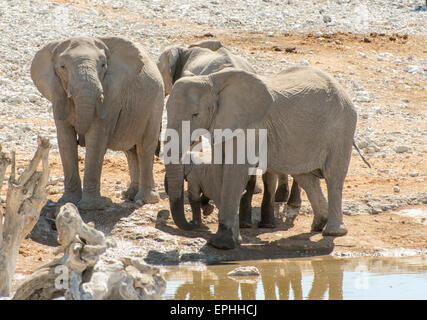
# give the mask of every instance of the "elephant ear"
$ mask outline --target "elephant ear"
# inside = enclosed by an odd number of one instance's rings
[[[268,113],[273,102],[273,98],[266,84],[256,75],[242,70],[231,68],[227,68],[223,70],[209,75],[214,91],[217,95],[217,105],[213,117],[213,122],[211,127],[221,129],[230,129],[234,130],[240,128],[244,130],[250,128],[258,128]]]
[[[104,38],[99,38],[109,50],[106,50],[107,60],[107,70],[103,82],[105,99],[113,99],[120,96],[121,92],[134,82],[135,78],[140,74],[144,65],[144,56],[146,55],[143,49],[133,42],[117,37],[108,37]],[[105,100],[104,104],[99,104],[97,107],[97,114],[101,119],[106,110],[98,110],[108,104]]]
[[[181,59],[180,58],[182,53],[185,49],[179,46],[174,46],[166,49],[160,56],[157,63],[158,68],[162,76],[164,82],[165,90],[166,95],[170,93],[173,85],[176,81],[180,78],[182,69]]]
[[[54,63],[54,56],[65,47],[68,45],[68,42],[55,41],[48,44],[38,51],[35,55],[32,62],[30,71],[32,80],[37,88],[43,96],[53,103],[53,108],[54,118],[58,120],[64,120],[69,116],[70,110],[70,102],[62,85],[60,79],[55,72]]]

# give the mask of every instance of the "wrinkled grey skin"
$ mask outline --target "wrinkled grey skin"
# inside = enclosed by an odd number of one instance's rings
[[[159,69],[162,75],[165,87],[165,95],[169,95],[175,82],[179,79],[186,76],[203,75],[207,75],[217,71],[226,67],[232,67],[254,73],[253,68],[248,64],[246,60],[233,54],[217,40],[207,40],[196,44],[192,44],[187,48],[179,46],[173,46],[166,49],[160,56],[157,63]],[[301,204],[300,193],[297,183],[294,182],[290,198],[289,196],[288,177],[282,174],[279,178],[279,185],[276,193],[277,175],[270,174],[263,177],[264,187],[264,194],[262,210],[262,218],[258,227],[275,228],[274,213],[274,201],[283,202],[288,201],[288,205],[299,207]],[[252,227],[251,212],[251,200],[256,186],[248,185],[246,192],[241,204],[240,211],[240,227]],[[188,230],[200,224],[200,212],[193,212],[194,224],[188,224],[185,219],[184,212],[172,211],[172,215],[176,223],[180,228]],[[203,202],[202,197],[202,205],[205,209],[209,204]]]
[[[159,200],[155,187],[152,170],[154,154],[157,144],[162,113],[164,92],[162,78],[155,64],[140,46],[124,39],[113,37],[105,38],[77,37],[61,41],[50,42],[35,54],[31,67],[31,76],[37,88],[52,104],[60,154],[65,177],[64,184],[65,190],[60,202],[71,202],[77,204],[82,209],[100,209],[110,204],[111,200],[100,195],[100,179],[104,155],[107,149],[126,152],[130,171],[131,183],[126,193],[127,198],[153,203]],[[78,167],[77,143],[86,147],[84,177],[82,190]]]
[[[357,113],[352,103],[340,85],[331,77],[319,69],[310,67],[292,67],[278,74],[267,76],[258,76],[245,71],[230,68],[205,76],[198,76],[182,78],[175,83],[167,103],[168,127],[181,133],[181,121],[190,121],[191,132],[197,128],[214,129],[267,129],[267,171],[273,173],[290,174],[306,192],[314,213],[311,231],[323,231],[324,236],[342,236],[348,232],[342,218],[342,191],[350,160],[357,119]],[[226,249],[234,248],[238,244],[239,230],[237,215],[241,195],[246,185],[249,164],[223,164],[218,231],[210,240],[210,244],[216,247]],[[172,210],[177,208],[183,193],[183,181],[184,173],[182,164],[166,165],[166,173],[169,183],[169,196]],[[320,187],[319,178],[325,178],[328,192],[328,202],[325,198]]]

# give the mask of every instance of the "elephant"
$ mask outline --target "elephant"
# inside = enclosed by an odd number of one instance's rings
[[[155,63],[140,45],[119,37],[74,37],[68,39],[50,42],[36,53],[31,64],[31,76],[34,83],[43,96],[52,102],[54,120],[56,125],[58,145],[64,173],[64,193],[58,203],[70,202],[78,205],[81,210],[101,209],[111,204],[111,200],[100,195],[100,179],[104,155],[107,149],[126,152],[131,182],[124,196],[132,200],[140,200],[146,203],[155,203],[159,201],[153,177],[153,167],[154,155],[158,140],[163,108],[164,87],[161,75]],[[86,149],[83,184],[82,188],[78,165],[78,144]]]
[[[194,44],[190,44],[188,48],[180,46],[172,46],[165,49],[161,54],[158,59],[157,65],[163,78],[165,89],[165,96],[169,95],[175,82],[179,79],[186,76],[203,75],[207,75],[226,66],[231,66],[238,69],[254,72],[254,70],[246,60],[232,53],[217,40],[207,40]]]
[[[188,48],[177,46],[173,46],[166,49],[159,57],[157,64],[162,76],[165,87],[165,96],[169,95],[175,82],[182,77],[198,75],[207,75],[226,67],[233,67],[237,69],[245,70],[253,73],[254,69],[250,66],[246,60],[233,54],[217,40],[207,40],[194,44],[190,44]],[[289,206],[298,207],[301,205],[300,191],[298,185],[294,180],[290,194],[287,175],[279,175],[277,192],[275,189],[277,184],[277,176],[273,175],[268,175],[268,177],[263,177],[264,189],[269,192],[263,200],[263,218],[259,224],[260,227],[275,228],[274,215],[274,201],[279,202],[287,202]],[[255,193],[260,193],[261,189],[257,184],[253,185],[247,185],[245,196],[242,202],[240,217],[240,227],[247,228],[252,226],[251,217],[251,207],[252,195]],[[209,203],[209,198],[202,194],[200,201],[201,206],[205,215],[211,214],[213,207]],[[192,227],[185,220],[183,215],[178,216],[173,214],[174,220],[179,227],[185,229],[191,229]],[[200,215],[195,214],[193,220],[196,226],[200,224]],[[271,192],[275,192],[275,198],[267,201],[266,197],[271,198]]]
[[[241,129],[247,141],[248,129],[254,129],[259,136],[261,128],[267,131],[265,163],[267,172],[291,175],[306,192],[314,213],[314,217],[311,228],[312,232],[321,232],[325,236],[344,236],[347,232],[342,213],[342,192],[351,157],[357,120],[357,112],[351,100],[337,81],[320,69],[308,66],[295,66],[284,70],[277,74],[262,76],[243,70],[229,68],[207,75],[180,78],[174,85],[166,106],[168,117],[168,129],[182,135],[183,121],[189,121],[190,133],[197,129],[205,129],[213,136],[214,130],[234,130]],[[232,249],[238,245],[239,233],[239,225],[237,214],[241,195],[246,185],[248,170],[256,165],[247,160],[243,163],[222,163],[222,175],[219,211],[219,223],[217,232],[209,241],[210,245],[223,249]],[[170,163],[165,166],[169,187],[169,199],[172,212],[183,210],[182,205],[184,167],[181,160],[176,163]],[[327,187],[328,201],[324,196],[320,186],[320,178],[325,179]],[[181,140],[178,151],[182,152]]]

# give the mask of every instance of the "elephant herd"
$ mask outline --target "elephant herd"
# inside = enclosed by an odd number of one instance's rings
[[[231,141],[231,151],[237,151],[240,137],[244,136],[247,149],[264,146],[257,163],[247,160],[196,164],[184,162],[185,153],[195,151],[194,144],[203,140],[201,136],[193,140],[188,151],[180,138],[168,152],[176,152],[178,161],[166,162],[165,188],[168,195],[173,219],[178,227],[185,230],[193,229],[201,224],[201,210],[209,212],[213,209],[208,200],[213,200],[219,211],[217,232],[208,242],[216,248],[233,249],[239,243],[239,228],[252,226],[251,213],[251,200],[256,188],[256,177],[253,173],[257,167],[262,169],[264,189],[259,227],[274,227],[274,201],[283,201],[292,206],[301,206],[300,186],[306,191],[314,213],[312,231],[321,232],[326,236],[342,236],[348,232],[342,218],[342,191],[352,152],[357,119],[356,110],[344,90],[333,78],[317,68],[296,66],[268,76],[257,75],[247,61],[232,53],[218,41],[205,41],[185,47],[173,46],[166,49],[155,63],[138,43],[116,37],[77,37],[49,43],[36,53],[31,66],[31,76],[37,88],[52,104],[60,155],[64,173],[64,193],[58,203],[73,202],[82,210],[104,209],[112,201],[100,194],[100,179],[104,155],[107,149],[126,152],[131,183],[124,193],[125,198],[146,203],[157,203],[159,198],[153,177],[153,161],[159,142],[164,101],[167,95],[167,132],[174,132],[181,138],[187,125],[191,134],[202,129],[213,137],[218,132],[229,130],[233,134],[222,136],[220,141],[215,143],[215,154],[228,148]],[[184,178],[188,183],[188,196],[194,219],[189,223],[184,216]],[[79,175],[77,146],[86,147],[83,186]],[[320,178],[326,181],[328,201],[324,196],[320,187]],[[259,142],[253,145],[249,135],[253,131]],[[288,186],[288,174],[294,178],[291,193]],[[219,160],[228,155],[220,152]],[[261,141],[261,132],[265,139]]]

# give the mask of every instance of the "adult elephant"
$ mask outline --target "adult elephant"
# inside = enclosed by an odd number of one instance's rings
[[[175,83],[167,103],[168,121],[168,128],[176,131],[181,136],[183,121],[190,121],[190,131],[200,128],[208,129],[212,136],[215,129],[242,129],[246,135],[246,129],[267,129],[267,172],[290,174],[306,192],[314,213],[311,231],[323,231],[324,236],[341,236],[347,234],[347,229],[342,218],[342,191],[350,160],[357,119],[357,113],[352,103],[340,85],[332,78],[317,68],[307,67],[292,67],[278,74],[267,76],[260,76],[241,70],[227,69],[205,76],[187,77],[179,80]],[[210,240],[210,244],[216,247],[226,249],[234,248],[238,242],[239,234],[239,225],[236,213],[238,209],[241,195],[245,187],[249,167],[249,163],[243,164],[223,164],[221,194],[218,231]],[[166,165],[166,173],[169,183],[169,197],[172,211],[181,210],[183,187],[183,165],[179,163]],[[328,191],[328,201],[324,198],[320,185],[319,178],[325,178]]]
[[[36,86],[43,96],[52,102],[59,149],[64,172],[64,193],[59,202],[71,202],[77,204],[82,209],[100,209],[110,204],[111,200],[100,195],[100,178],[104,154],[109,149],[125,152],[128,160],[131,182],[126,194],[128,198],[141,200],[148,203],[158,202],[159,198],[153,179],[153,162],[159,134],[163,105],[164,90],[161,76],[154,62],[139,45],[118,37],[95,38],[91,37],[76,37],[60,41],[55,41],[48,44],[36,53],[31,66],[31,76]],[[83,191],[79,174],[77,145],[86,146]]]
[[[169,95],[175,82],[183,77],[198,75],[208,75],[225,67],[232,67],[254,73],[254,69],[249,64],[246,60],[232,53],[217,40],[208,40],[192,44],[187,48],[180,46],[173,46],[166,49],[159,57],[157,64],[162,76],[165,87],[165,96]],[[271,228],[275,227],[274,214],[274,201],[281,202],[287,202],[289,206],[299,207],[301,204],[300,191],[298,185],[295,180],[289,193],[288,179],[287,175],[280,175],[278,180],[279,182],[276,192],[277,179],[277,175],[268,174],[263,176],[264,186],[264,194],[262,210],[262,218],[259,226]],[[240,227],[252,227],[251,214],[251,203],[253,193],[260,193],[262,189],[256,182],[256,179],[251,179],[241,203],[240,218]],[[172,215],[177,225],[183,229],[191,229],[193,225],[188,224],[183,213],[181,214],[177,211],[173,211]],[[214,208],[208,204],[209,199],[202,194],[201,203],[204,212],[208,214]]]

